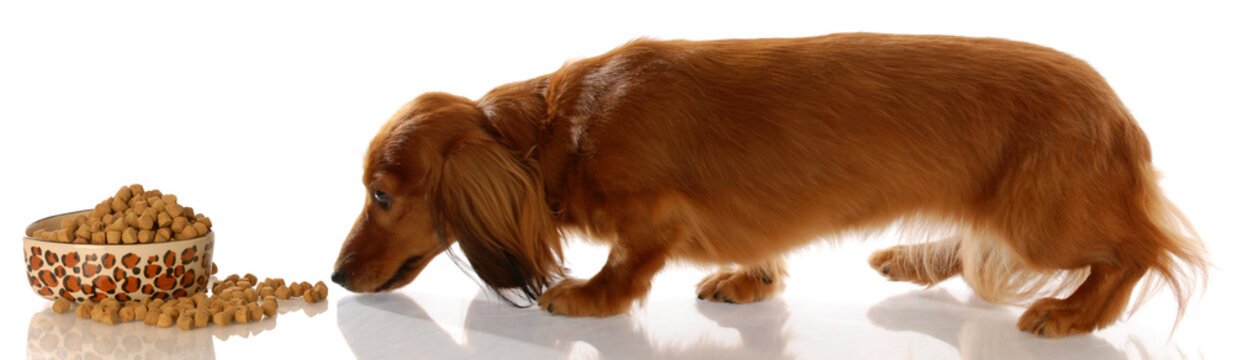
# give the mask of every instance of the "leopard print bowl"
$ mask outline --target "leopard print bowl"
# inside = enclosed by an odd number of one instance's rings
[[[53,216],[36,221],[26,229],[23,244],[28,280],[35,293],[50,300],[65,297],[76,302],[88,299],[98,302],[106,298],[113,298],[119,301],[176,298],[204,289],[211,269],[214,231],[192,239],[147,244],[115,245],[72,244],[37,239],[30,236],[37,230],[57,230],[62,219],[75,217],[90,212],[87,210]]]

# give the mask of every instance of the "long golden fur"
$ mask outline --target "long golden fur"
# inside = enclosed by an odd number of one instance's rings
[[[494,289],[515,289],[553,315],[606,316],[622,313],[647,293],[653,275],[671,259],[737,266],[708,276],[698,286],[699,299],[740,303],[765,300],[781,289],[786,270],[782,255],[817,239],[847,231],[873,229],[904,219],[956,230],[952,238],[887,248],[871,255],[870,265],[889,278],[931,285],[959,274],[984,298],[1002,303],[1049,295],[1034,302],[1021,317],[1018,328],[1050,338],[1085,333],[1112,324],[1124,310],[1137,283],[1147,274],[1157,275],[1178,297],[1180,315],[1191,289],[1206,276],[1206,252],[1182,216],[1159,192],[1146,137],[1106,82],[1085,62],[1046,47],[999,39],[853,33],[808,38],[701,41],[636,40],[600,56],[570,62],[552,74],[498,87],[476,101],[441,93],[426,93],[401,108],[373,139],[364,166],[363,182],[371,194],[336,262],[335,281],[356,292],[384,291],[408,284],[431,259],[457,241],[479,279]],[[606,266],[589,280],[565,278],[560,245],[564,231],[576,231],[612,246]]]

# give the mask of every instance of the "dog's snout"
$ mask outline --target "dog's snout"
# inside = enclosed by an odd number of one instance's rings
[[[345,286],[346,275],[343,271],[339,270],[334,272],[331,277],[331,280],[335,283],[341,286]]]

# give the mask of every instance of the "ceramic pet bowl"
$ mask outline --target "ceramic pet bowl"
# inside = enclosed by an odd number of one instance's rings
[[[176,298],[205,289],[211,268],[214,232],[209,230],[205,235],[190,239],[152,243],[104,245],[64,243],[37,239],[31,236],[36,230],[58,230],[62,220],[86,214],[88,210],[46,217],[27,227],[23,239],[23,245],[28,281],[35,293],[52,301],[62,297],[78,302],[88,299],[95,302],[110,298],[120,301],[138,301],[144,299],[161,299]]]

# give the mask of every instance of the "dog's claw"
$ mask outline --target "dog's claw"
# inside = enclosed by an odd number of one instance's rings
[[[551,315],[555,315],[554,311],[553,313],[554,308],[553,305],[549,304],[546,309],[546,311],[550,313]]]
[[[881,273],[884,275],[888,275],[890,271],[890,266],[884,266],[883,268],[882,266]]]
[[[773,282],[773,281],[769,276],[764,274],[762,277],[762,281],[767,284],[772,284]]]

